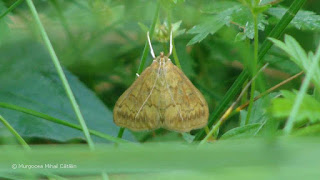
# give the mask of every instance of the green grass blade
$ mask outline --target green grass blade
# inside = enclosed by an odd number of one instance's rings
[[[23,0],[19,0],[17,1],[13,4],[4,12],[0,15],[0,19],[2,19],[4,17],[13,10],[19,5],[23,2]]]
[[[173,39],[172,41],[173,49],[173,55],[176,66],[180,69],[182,69],[181,66],[180,61],[178,57],[178,53],[177,55],[175,44]]]
[[[43,25],[42,24],[32,0],[26,0],[32,14],[40,31],[41,35],[48,50],[55,67],[64,87],[68,97],[72,105],[73,109],[82,128],[84,134],[86,138],[88,144],[91,149],[94,149],[94,144],[90,136],[90,134],[84,119],[81,112],[78,104],[77,103],[73,93],[67,80],[59,61],[47,34]]]
[[[147,41],[146,41],[144,49],[142,55],[139,68],[137,72],[139,74],[141,74],[144,68],[147,56],[149,52],[149,46]],[[152,40],[153,35],[154,31],[159,15],[160,6],[160,2],[158,1],[156,8],[155,14],[153,20],[152,24],[149,31],[150,36],[150,40]]]
[[[304,4],[307,1],[305,0],[295,0],[291,5],[287,11],[281,19],[276,25],[273,29],[268,36],[276,39],[280,39],[279,38],[283,33],[285,29],[289,24],[294,17]],[[263,58],[268,51],[271,47],[273,45],[272,42],[271,42],[266,39],[262,44],[259,50],[259,60],[263,59]]]
[[[18,141],[24,148],[24,149],[28,150],[32,149],[30,147],[19,134],[1,115],[0,114],[0,120],[9,131],[15,136]]]
[[[172,45],[173,47],[172,52],[173,58],[177,67],[180,69],[182,69],[181,66],[180,61],[178,57],[178,54],[177,54],[175,45],[174,38],[172,38]],[[167,16],[169,27],[169,32],[173,31],[172,30],[172,8],[168,8],[166,12],[167,12]]]
[[[304,80],[301,86],[298,94],[294,103],[289,117],[284,128],[284,133],[287,135],[291,133],[296,117],[299,112],[299,109],[303,100],[304,96],[306,93],[312,78],[317,67],[318,68],[319,68],[320,54],[320,44],[316,53],[316,54],[312,60],[312,63],[309,70],[306,73],[305,79]],[[308,61],[308,59],[307,59],[303,59],[301,60]]]
[[[70,123],[66,121],[50,116],[46,114],[29,109],[14,105],[0,102],[0,107],[3,108],[14,110],[21,112],[37,117],[41,118],[45,120],[59,124],[76,129],[82,131],[82,127],[76,124]],[[103,138],[112,142],[118,143],[122,143],[129,142],[115,137],[114,137],[98,131],[92,130],[89,129],[90,134]]]
[[[247,70],[244,70],[239,76],[227,92],[223,99],[220,103],[216,110],[211,114],[209,119],[208,126],[211,127],[217,118],[218,119],[221,115],[227,108],[230,103],[236,96],[240,91],[243,84],[247,79],[249,77],[248,74]],[[273,29],[268,36],[268,37],[272,37],[276,39],[279,39],[281,35],[282,35],[285,29],[289,24],[296,14],[300,9],[302,7],[306,0],[295,0],[291,5],[287,12],[285,14],[278,23]],[[272,46],[272,42],[271,42],[267,39],[265,39],[259,50],[259,61],[261,61],[271,47]],[[195,139],[193,140],[197,141],[201,140],[205,135],[205,131],[202,129],[197,133]]]

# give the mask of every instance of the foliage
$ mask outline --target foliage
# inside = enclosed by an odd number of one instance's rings
[[[254,34],[253,19],[251,15],[250,9],[240,3],[232,1],[225,1],[227,2],[222,1],[214,2],[205,7],[202,11],[208,14],[213,14],[209,17],[201,24],[194,27],[187,32],[193,34],[198,34],[194,38],[189,41],[188,46],[201,41],[209,34],[214,34],[219,30],[225,25],[235,24],[237,26],[242,30],[244,35],[251,39],[253,38]],[[264,30],[265,26],[267,22],[263,14],[259,15],[259,26],[258,24],[260,30]]]
[[[286,1],[270,0],[198,0],[155,0],[119,1],[111,0],[79,1],[55,0],[41,1],[5,0],[0,2],[0,179],[62,179],[67,178],[102,179],[203,179],[213,178],[222,179],[256,179],[313,178],[317,175],[320,127],[320,66],[318,62],[320,55],[319,41],[320,19],[319,10],[320,2],[301,0]],[[146,32],[150,32],[155,55],[169,50],[169,34],[172,29],[174,39],[172,61],[179,66],[196,87],[204,94],[210,108],[209,127],[182,134],[161,129],[143,132],[124,131],[123,140],[117,137],[119,129],[113,122],[112,111],[117,98],[135,81],[137,72],[141,73],[152,61],[148,48]],[[93,139],[96,150],[90,150],[80,125],[65,90],[66,85],[70,86]],[[13,169],[11,164],[76,164],[78,168]],[[51,60],[53,54],[57,55],[68,83],[62,82]],[[244,94],[226,119],[218,121],[243,89]],[[45,36],[29,8],[33,1],[45,31]],[[263,72],[259,73],[251,88],[245,89],[246,85],[256,74],[265,62],[270,63]],[[278,87],[275,85],[300,71],[304,73],[304,78],[299,77]],[[213,136],[205,134],[213,130]],[[306,172],[311,176],[300,176]],[[52,43],[53,49],[47,48]],[[273,87],[272,92],[266,90]]]
[[[314,54],[312,52],[306,53],[299,44],[294,38],[288,35],[285,37],[285,41],[284,43],[278,40],[272,39],[273,43],[283,50],[289,55],[291,60],[303,70],[306,72],[310,69],[311,69],[312,62],[316,60],[312,59],[314,58]],[[320,89],[320,69],[316,68],[313,76],[312,77],[312,81],[319,91]]]
[[[2,69],[0,75],[0,80],[2,85],[0,91],[1,103],[6,103],[13,104],[36,110],[72,123],[78,124],[78,123],[56,72],[55,72],[48,55],[42,46],[31,41],[20,42],[19,46],[12,44],[7,44],[1,48],[1,52],[0,59],[6,60],[1,64]],[[11,110],[1,109],[0,112],[17,131],[22,137],[35,137],[49,139],[62,142],[77,138],[83,138],[83,134],[77,130],[50,122],[28,115],[22,113],[18,113]],[[66,70],[65,72],[85,118],[88,122],[88,127],[114,136],[117,134],[118,128],[112,122],[112,113],[104,107],[103,103],[73,75]],[[102,139],[94,138],[98,141],[102,141]],[[27,52],[38,52],[33,54]]]
[[[305,95],[298,111],[299,111],[296,118],[297,123],[300,121],[307,120],[312,123],[317,123],[320,119],[320,102],[316,100],[313,96],[309,95]],[[278,98],[274,100],[271,107],[270,106],[270,110],[275,117],[280,118],[284,118],[289,116],[295,100],[297,96],[296,92],[292,92],[284,90],[280,92],[282,93],[283,98]]]
[[[299,11],[291,23],[295,28],[299,29],[310,30],[314,30],[319,31],[320,29],[320,16],[315,13],[311,11],[306,11],[302,10],[300,11]],[[273,17],[277,19],[280,19],[284,14],[287,10],[287,8],[281,7],[276,7],[268,9],[267,13],[271,15]]]

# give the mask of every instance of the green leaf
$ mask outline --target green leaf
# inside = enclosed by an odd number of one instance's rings
[[[266,122],[268,120],[266,107],[268,107],[270,103],[270,99],[271,99],[277,96],[280,93],[271,93],[259,99],[254,102],[252,109],[252,113],[248,122],[248,124],[253,124],[257,123],[262,124]],[[247,113],[247,111],[243,110],[241,111],[240,112],[240,126],[244,126],[245,124]],[[257,92],[255,92],[255,97],[259,95],[259,93]]]
[[[62,119],[71,123],[78,124],[77,120],[58,76],[51,62],[47,52],[43,47],[36,43],[26,41],[7,45],[0,48],[0,60],[1,64],[0,75],[0,97],[1,101],[31,109]],[[36,137],[61,141],[67,141],[76,138],[84,138],[83,133],[75,129],[54,123],[32,116],[15,111],[4,109],[0,109],[0,114],[4,116],[7,120],[22,137]],[[88,128],[100,131],[112,136],[116,136],[119,128],[112,122],[112,114],[96,96],[83,84],[76,77],[66,70],[65,73],[88,126]],[[133,140],[131,133],[128,130],[124,138]],[[95,137],[94,141],[106,141],[102,139]],[[0,129],[4,128],[1,124]]]
[[[227,108],[232,100],[239,92],[242,86],[248,78],[248,73],[247,71],[243,71],[238,77],[233,84],[226,93],[223,99],[219,103],[215,110],[210,116],[208,122],[208,126],[212,126],[215,120],[217,120]],[[277,38],[278,40],[283,33],[285,29],[295,15],[301,8],[306,1],[307,0],[294,0],[290,7],[284,16],[283,16],[279,22],[269,34],[268,36],[270,37]],[[262,44],[259,51],[259,61],[261,61],[265,55],[272,46],[271,42],[267,40],[265,40]],[[202,129],[196,134],[195,141],[198,141],[205,136],[205,131]]]
[[[301,71],[301,69],[292,61],[288,59],[287,55],[282,52],[283,51],[278,48],[271,48],[269,52],[270,53],[267,53],[264,59],[264,61],[269,63],[269,67],[273,67],[278,69],[284,72],[290,73],[291,74],[295,74]]]
[[[260,0],[260,4],[259,2],[260,5],[273,4],[281,2],[282,1],[276,0]]]
[[[235,139],[251,137],[255,136],[258,133],[262,126],[262,124],[258,123],[253,123],[255,124],[250,124],[240,127],[234,128],[225,133],[221,138],[222,139]]]
[[[295,136],[320,136],[320,124],[314,124],[316,125],[312,125],[302,128],[298,129],[294,131],[293,131],[292,135]]]
[[[315,13],[311,11],[300,10],[291,22],[292,25],[298,29],[309,30],[320,30],[320,15],[318,15]],[[281,18],[285,13],[287,10],[287,8],[281,7],[274,7],[276,8],[271,8],[266,12],[272,16],[276,17],[277,19],[281,19]]]
[[[242,41],[246,39],[246,35],[242,32],[240,32],[236,35],[235,40],[235,42]]]
[[[313,53],[309,52],[307,56],[307,54],[302,48],[298,42],[292,37],[288,35],[285,35],[285,41],[283,42],[280,41],[272,38],[269,38],[276,46],[280,48],[287,53],[292,61],[300,67],[303,71],[308,72],[310,69],[310,67],[314,58],[313,57]],[[312,81],[318,90],[320,90],[320,68],[316,68],[314,73],[312,77]]]
[[[207,18],[204,22],[199,25],[193,27],[188,33],[193,34],[198,34],[192,39],[191,39],[188,45],[194,44],[203,40],[207,35],[216,33],[220,29],[225,25],[229,26],[231,24],[237,25],[244,33],[247,38],[253,39],[254,35],[254,24],[252,14],[249,8],[237,2],[229,1],[214,1],[214,2],[203,8],[202,12],[209,14],[212,14],[210,18]],[[259,30],[265,30],[265,24],[269,24],[265,19],[265,15],[259,13],[258,20],[258,26]],[[270,6],[266,6],[260,7],[262,8],[256,11],[265,11]]]
[[[181,35],[185,33],[185,29],[180,29],[181,23],[182,25],[182,20],[178,21],[174,23],[171,24],[172,28],[173,36],[173,38]]]
[[[189,143],[192,143],[195,137],[196,136],[189,134],[191,133],[182,133],[182,136],[185,141]]]
[[[254,21],[252,15],[250,11],[247,7],[243,6],[241,6],[237,11],[233,12],[230,23],[237,25],[240,29],[242,29],[244,33],[248,38],[253,39],[254,37]],[[259,30],[264,31],[265,28],[265,24],[269,24],[268,23],[265,18],[265,15],[261,14],[259,14],[258,19],[258,28]]]
[[[208,19],[207,20],[207,21],[199,25],[195,26],[191,29],[188,32],[188,33],[193,34],[198,34],[190,40],[187,45],[187,46],[190,45],[200,42],[205,38],[207,37],[207,35],[216,33],[219,29],[223,27],[225,23],[230,21],[229,18],[231,17],[227,16],[224,16],[224,14],[222,18],[222,16],[214,16]]]
[[[241,6],[241,3],[234,1],[212,1],[212,3],[210,3],[206,4],[206,6],[202,8],[201,12],[209,14],[218,14],[229,9],[234,9],[234,7],[238,7]]]
[[[316,100],[313,96],[309,95],[306,94],[304,97],[302,102],[300,106],[299,112],[297,113],[296,120],[297,121],[309,120],[312,123],[319,122],[320,118],[320,102]],[[283,98],[278,98],[274,100],[273,101],[272,105],[269,109],[273,116],[277,118],[287,118],[290,114],[297,95],[295,91],[295,93],[289,91],[283,90],[285,91],[281,91]]]
[[[138,24],[141,30],[145,33],[147,33],[149,30],[149,28],[144,24],[140,22],[138,22]]]
[[[258,14],[262,13],[272,7],[270,4],[265,4],[267,5],[262,5],[254,8],[253,10],[254,14]]]
[[[238,3],[234,4],[234,2],[232,6],[229,5],[225,6],[225,4],[219,4],[219,2],[215,2],[218,4],[214,4],[218,7],[218,10],[220,7],[222,11],[217,14],[207,18],[204,22],[199,25],[194,26],[193,28],[188,31],[188,33],[193,34],[198,34],[193,38],[191,39],[187,45],[191,45],[199,42],[203,40],[207,35],[216,33],[219,29],[220,29],[226,24],[230,23],[232,13],[241,7],[242,6]],[[217,7],[212,9],[205,9],[204,12],[217,13]]]

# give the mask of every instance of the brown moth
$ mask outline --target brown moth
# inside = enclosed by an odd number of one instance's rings
[[[174,65],[168,57],[171,55],[172,49],[172,32],[170,38],[170,51],[168,56],[165,56],[162,51],[159,56],[155,58],[148,33],[148,39],[152,55],[154,59],[152,63],[119,98],[115,105],[113,112],[114,121],[118,126],[127,128],[136,131],[151,130],[161,128],[181,132],[188,132],[194,129],[198,129],[203,127],[207,124],[209,111],[207,103],[200,91],[196,88],[180,69]]]

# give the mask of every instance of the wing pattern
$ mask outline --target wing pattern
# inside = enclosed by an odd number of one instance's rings
[[[113,112],[114,116],[114,122],[119,126],[131,129],[137,131],[157,129],[161,127],[180,132],[188,132],[193,129],[203,128],[207,124],[209,111],[207,104],[203,96],[179,68],[172,64],[170,60],[167,60],[165,64],[157,61],[153,62],[124,93],[117,101]]]
[[[159,128],[160,124],[159,101],[159,97],[160,93],[158,88],[156,87],[159,79],[159,75],[160,69],[158,62],[153,62],[151,66],[146,69],[137,79],[120,97],[116,103],[113,111],[114,121],[117,125],[121,127],[125,127],[136,131],[149,130]]]
[[[198,90],[184,74],[181,70],[171,63],[171,61],[168,61],[165,66],[164,70],[165,72],[166,90],[164,93],[166,101],[166,109],[164,117],[165,120],[163,126],[168,129],[180,132],[188,132],[193,129],[203,128],[207,124],[208,116],[209,112],[207,104],[203,96]]]

